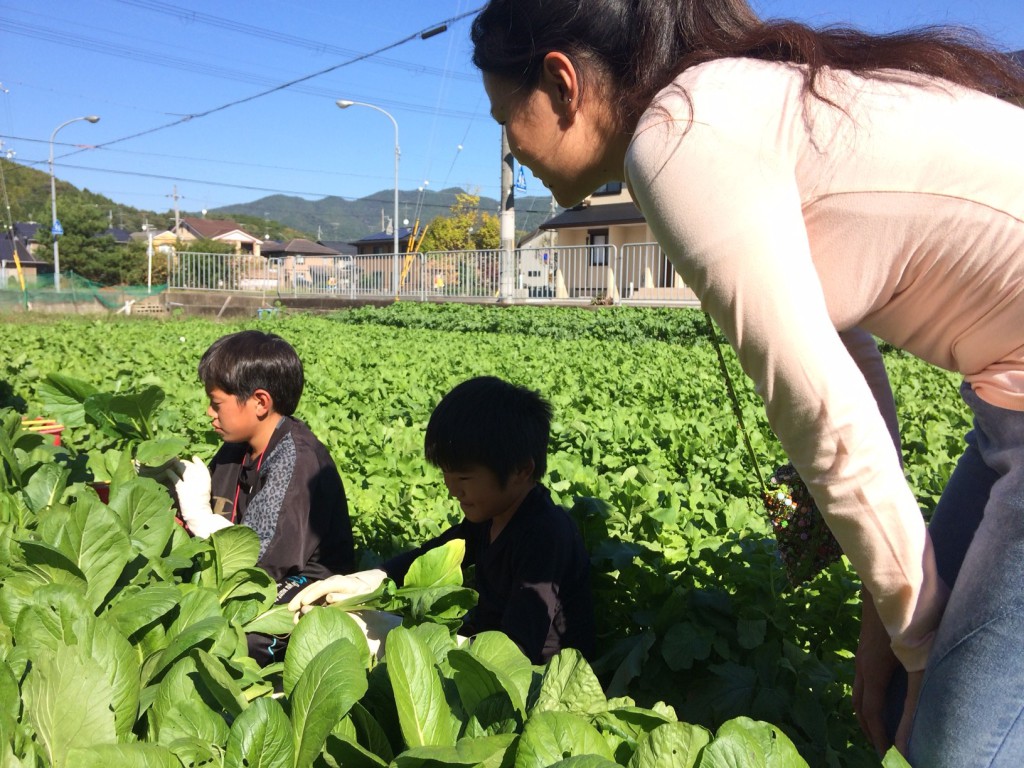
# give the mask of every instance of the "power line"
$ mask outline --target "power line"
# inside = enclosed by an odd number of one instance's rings
[[[103,148],[104,152],[141,157],[157,158],[178,161],[186,161],[270,170],[307,173],[342,178],[357,178],[376,179],[379,175],[348,173],[317,168],[305,168],[290,166],[271,165],[263,162],[257,163],[228,160],[221,158],[210,158],[164,153],[135,151],[115,148]],[[4,134],[0,134],[5,139],[36,144],[49,145],[47,140]],[[47,159],[29,159],[24,157],[19,160],[24,166],[40,166],[47,163]],[[57,141],[54,146],[81,149],[87,149],[91,146],[80,143],[64,142]]]
[[[342,47],[316,40],[288,34],[275,30],[243,23],[193,10],[182,8],[178,5],[157,0],[115,0],[123,4],[174,17],[190,22],[227,30],[249,36],[318,52],[346,56],[361,56],[359,51]],[[401,68],[413,72],[459,78],[474,83],[478,78],[468,73],[458,73],[450,74],[444,69],[382,57],[377,57],[376,63]],[[442,22],[416,34],[421,37],[446,24]],[[465,16],[459,16],[452,20],[459,20]]]
[[[373,58],[384,52],[398,47],[430,33],[442,26],[447,26],[479,12],[481,7],[434,24],[406,37],[368,53],[360,54],[333,66],[288,81],[243,98],[238,99],[204,111],[186,115],[178,120],[95,145],[91,148],[103,148],[160,131],[195,120],[200,119],[287,89],[299,84],[358,62]],[[72,156],[83,150],[77,150],[61,157]]]
[[[88,50],[121,59],[137,61],[173,70],[190,72],[225,80],[263,86],[278,82],[273,79],[252,73],[199,62],[193,59],[155,53],[88,37],[43,29],[37,26],[0,19],[0,30],[81,50]],[[441,110],[424,105],[385,99],[376,99],[381,105],[401,108],[407,111],[428,114],[439,113],[454,117],[467,117],[471,119],[484,119],[483,115],[454,110]],[[410,71],[434,74],[443,74],[443,70],[409,63],[377,58],[374,63],[390,61],[390,66],[399,66]],[[295,88],[295,91],[313,96],[333,99],[336,94],[331,90],[314,87]],[[474,82],[478,79],[466,73],[453,73],[452,76]],[[171,115],[184,118],[188,115]]]

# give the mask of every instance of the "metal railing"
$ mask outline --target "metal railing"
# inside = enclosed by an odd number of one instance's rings
[[[593,303],[669,305],[692,305],[698,303],[695,295],[683,282],[657,243],[631,243],[623,245],[559,246],[517,249],[508,258],[499,250],[438,251],[406,254],[376,254],[349,256],[270,259],[248,255],[177,253],[168,256],[168,284],[171,289],[211,291],[258,291],[283,296],[318,295],[352,299],[397,297],[427,301],[466,300],[484,301],[501,299],[523,303]]]

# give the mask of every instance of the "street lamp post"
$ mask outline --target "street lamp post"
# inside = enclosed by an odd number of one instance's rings
[[[56,193],[54,169],[54,143],[57,133],[66,126],[77,121],[86,121],[92,123],[98,122],[100,118],[94,115],[90,115],[71,119],[57,126],[51,134],[49,145],[49,167],[51,179],[51,195],[52,225],[51,232],[53,239],[54,290],[60,292],[59,237],[56,202]]]
[[[378,111],[390,119],[394,127],[395,136],[394,143],[394,194],[392,223],[393,235],[393,285],[396,299],[399,292],[399,234],[398,230],[399,224],[399,163],[400,153],[398,124],[394,117],[387,111],[372,104],[342,99],[338,99],[335,104],[342,110],[354,105],[366,107]]]

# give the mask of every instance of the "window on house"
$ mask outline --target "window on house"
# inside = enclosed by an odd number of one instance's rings
[[[615,195],[621,193],[623,188],[623,181],[611,181],[600,187],[591,194],[594,196]]]
[[[602,229],[598,230],[588,230],[587,243],[590,247],[589,262],[590,266],[604,266],[608,264],[609,258],[608,238],[609,234],[608,229]]]

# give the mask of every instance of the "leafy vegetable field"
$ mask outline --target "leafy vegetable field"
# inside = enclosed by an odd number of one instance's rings
[[[25,319],[1,322],[0,459],[0,766],[40,766],[552,766],[870,766],[880,762],[861,737],[849,703],[859,607],[859,581],[842,561],[801,589],[787,588],[702,317],[691,310],[507,308],[402,304],[322,316],[279,315],[257,321]],[[318,609],[298,624],[284,664],[261,670],[245,656],[244,630],[290,629],[290,619],[272,608],[273,584],[255,565],[257,544],[246,529],[227,529],[206,542],[191,540],[174,524],[166,491],[135,474],[129,459],[180,449],[208,458],[217,447],[195,371],[200,354],[220,335],[254,325],[281,334],[296,347],[306,366],[306,388],[297,413],[330,448],[345,482],[363,568],[440,531],[458,514],[435,470],[422,459],[422,434],[434,403],[453,385],[473,375],[493,374],[537,388],[556,410],[547,486],[578,520],[592,557],[600,639],[597,657],[587,662],[571,651],[535,668],[497,632],[459,649],[452,636],[463,601],[456,552],[419,565],[416,600],[391,586],[374,603],[406,615],[382,662],[375,660],[345,610]],[[900,412],[907,474],[927,515],[959,454],[967,422],[955,378],[893,351],[885,353]],[[764,422],[761,406],[730,358],[762,472],[785,460]],[[60,447],[20,430],[21,416],[52,416],[65,424]],[[89,482],[110,481],[110,503],[102,503]]]

